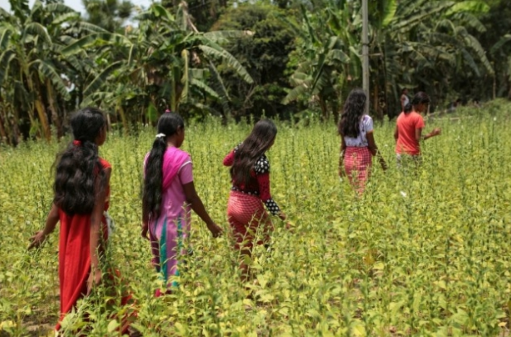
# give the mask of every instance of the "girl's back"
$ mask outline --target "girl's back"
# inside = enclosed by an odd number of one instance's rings
[[[399,154],[404,153],[414,155],[416,155],[420,153],[419,143],[416,139],[416,129],[423,128],[424,126],[424,122],[422,116],[416,112],[413,111],[408,113],[402,112],[398,118],[396,123],[398,132],[398,136],[395,151]]]
[[[192,162],[189,154],[177,148],[170,147],[166,149],[163,158],[163,175],[161,213],[159,218],[168,217],[172,219],[177,219],[179,216],[185,218],[188,213],[189,215],[189,207],[184,208],[183,206],[186,202],[186,195],[182,186],[193,181]],[[146,164],[149,153],[145,157],[145,162]]]
[[[191,212],[192,208],[206,224],[215,237],[221,234],[222,230],[215,224],[206,211],[202,202],[195,190],[193,181],[192,164],[189,154],[179,149],[185,139],[184,120],[178,114],[167,112],[158,118],[158,131],[152,149],[146,156],[144,163],[143,216],[142,236],[148,238],[151,242],[151,248],[153,256],[152,262],[156,269],[161,275],[169,288],[175,281],[168,283],[170,277],[179,274],[178,261],[185,252],[184,243],[187,239],[190,228]],[[159,288],[155,295],[160,296]]]

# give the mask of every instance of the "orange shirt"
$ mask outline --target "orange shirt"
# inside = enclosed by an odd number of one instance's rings
[[[424,128],[425,125],[422,116],[418,113],[413,111],[407,114],[406,115],[403,111],[398,118],[397,121],[398,138],[396,144],[395,152],[399,154],[420,155],[420,146],[418,142],[415,137],[415,130]]]

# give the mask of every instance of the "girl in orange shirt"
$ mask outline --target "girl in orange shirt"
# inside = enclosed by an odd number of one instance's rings
[[[440,128],[436,128],[430,133],[426,135],[422,136],[422,130],[425,126],[423,118],[421,115],[427,108],[430,102],[429,96],[424,92],[418,92],[413,98],[411,102],[406,105],[404,110],[397,119],[394,135],[396,142],[396,146],[395,150],[397,157],[398,163],[400,163],[404,154],[416,160],[420,159],[420,141],[428,139],[438,135],[441,133]]]

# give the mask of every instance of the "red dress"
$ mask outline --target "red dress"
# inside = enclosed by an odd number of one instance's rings
[[[69,215],[59,208],[60,231],[59,248],[59,269],[60,291],[60,318],[55,330],[60,330],[60,323],[68,312],[70,312],[80,298],[86,295],[87,287],[87,283],[91,268],[90,239],[91,214],[81,214]],[[108,239],[108,229],[106,223],[106,219],[103,215],[102,224],[102,230],[104,242]],[[109,206],[109,201],[110,187],[107,185],[107,196],[105,206],[105,211],[107,211]],[[106,161],[100,158],[100,162],[104,169],[112,168],[111,165]]]

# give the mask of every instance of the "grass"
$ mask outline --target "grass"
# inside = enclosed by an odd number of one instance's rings
[[[226,236],[214,241],[203,224],[194,216],[191,242],[194,252],[179,280],[180,288],[169,297],[154,299],[153,292],[161,283],[150,265],[149,243],[140,237],[140,188],[143,156],[152,144],[156,132],[150,128],[125,138],[112,133],[100,152],[113,166],[110,215],[115,219],[117,230],[111,240],[109,262],[119,269],[130,286],[137,301],[138,317],[135,326],[146,336],[505,336],[509,327],[511,251],[509,225],[511,221],[510,134],[509,106],[499,103],[473,113],[473,118],[456,120],[440,119],[427,122],[427,130],[439,125],[444,133],[424,144],[424,163],[418,171],[405,174],[397,169],[394,160],[393,123],[376,126],[375,138],[391,168],[385,174],[376,164],[364,197],[358,199],[346,181],[340,183],[337,173],[339,142],[334,126],[312,122],[292,127],[286,122],[278,122],[279,131],[275,145],[269,153],[272,175],[272,195],[295,225],[291,233],[277,218],[271,254],[258,247],[252,262],[257,281],[249,284],[254,295],[250,300],[235,267],[237,256]],[[26,336],[49,335],[58,317],[58,230],[39,251],[26,252],[29,236],[42,227],[51,202],[51,165],[61,145],[34,142],[15,149],[0,148],[0,222],[2,230],[0,249],[0,336]],[[230,185],[228,171],[221,163],[223,156],[249,133],[249,124],[221,126],[218,121],[211,120],[206,123],[187,126],[184,149],[192,155],[196,188],[213,218],[227,230],[226,207]],[[67,316],[64,335],[72,336],[73,328],[87,326],[90,336],[114,336],[117,322],[104,314],[108,295],[99,293],[79,303],[78,313]],[[121,316],[123,308],[115,304],[113,310]],[[89,323],[82,320],[84,312],[93,318]]]

